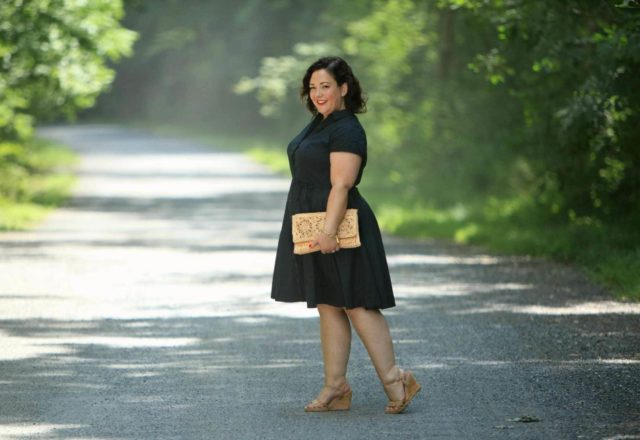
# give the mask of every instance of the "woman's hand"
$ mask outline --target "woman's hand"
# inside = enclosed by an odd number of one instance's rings
[[[324,254],[328,254],[337,252],[340,248],[337,240],[335,237],[331,237],[323,233],[319,233],[310,247],[320,246],[320,251]]]
[[[332,152],[330,155],[330,167],[331,190],[328,197],[324,227],[324,233],[319,233],[316,237],[311,247],[319,246],[322,253],[324,254],[337,252],[340,249],[338,240],[335,236],[330,235],[330,231],[336,231],[344,216],[347,206],[348,192],[353,186],[357,177],[362,159],[359,155],[347,152]]]

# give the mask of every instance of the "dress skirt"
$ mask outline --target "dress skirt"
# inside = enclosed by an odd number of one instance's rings
[[[361,247],[350,249],[343,249],[331,254],[323,254],[319,251],[303,255],[293,254],[292,227],[292,215],[297,213],[325,211],[330,188],[326,186],[293,180],[288,195],[277,251],[272,286],[272,298],[278,301],[289,302],[306,302],[309,309],[323,304],[346,308],[364,307],[370,309],[382,309],[395,306],[395,302],[384,248],[379,227],[373,212],[356,187],[352,188],[348,195],[348,208],[356,208],[358,212],[359,228]]]

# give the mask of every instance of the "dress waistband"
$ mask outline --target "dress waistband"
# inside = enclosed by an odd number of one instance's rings
[[[307,212],[309,209],[319,211],[326,209],[327,198],[331,188],[331,184],[326,184],[311,182],[306,182],[294,179],[288,196],[288,200],[293,213],[303,212]],[[348,191],[348,205],[354,201],[359,195],[358,188],[354,186]]]
[[[313,194],[319,195],[320,194],[326,196],[331,189],[331,183],[326,184],[313,182],[307,182],[293,179],[291,187],[290,196],[298,199],[301,198],[307,198]],[[349,197],[357,196],[359,193],[357,186],[352,186],[348,192]]]
[[[321,183],[304,181],[296,179],[292,179],[292,185],[300,187],[306,189],[328,189],[332,188],[330,183],[325,183],[327,184]]]

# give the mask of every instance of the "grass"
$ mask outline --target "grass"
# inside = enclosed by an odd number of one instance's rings
[[[19,230],[27,229],[38,223],[54,208],[62,203],[69,195],[75,179],[70,170],[76,159],[74,154],[68,148],[52,142],[40,139],[33,139],[22,143],[14,142],[0,142],[0,231]]]
[[[584,269],[593,280],[609,290],[619,299],[640,301],[640,232],[633,224],[603,225],[589,218],[577,219],[570,223],[560,221],[550,222],[529,199],[522,196],[502,199],[493,197],[457,204],[447,208],[429,206],[422,200],[403,198],[391,187],[385,185],[386,177],[381,170],[368,165],[365,179],[360,186],[363,193],[376,212],[381,228],[388,233],[409,237],[430,237],[451,239],[459,243],[477,244],[500,253],[526,255],[548,258],[557,261],[576,264]],[[284,144],[253,137],[194,135],[194,130],[166,127],[161,131],[165,134],[186,136],[197,139],[207,144],[245,153],[279,173],[289,176],[289,171]]]
[[[640,301],[640,231],[630,225],[600,224],[595,222],[573,223],[544,221],[534,207],[523,203],[519,209],[497,217],[492,211],[499,206],[513,204],[513,200],[490,199],[465,206],[461,204],[449,209],[417,208],[405,205],[384,197],[378,199],[374,196],[372,203],[379,215],[379,220],[383,229],[395,234],[412,237],[436,237],[449,238],[459,243],[477,244],[505,254],[521,254],[547,258],[566,263],[574,263],[584,268],[589,276],[609,290],[619,299]]]
[[[506,199],[491,198],[464,204],[460,203],[448,209],[425,207],[382,193],[374,193],[369,199],[376,210],[381,227],[390,233],[410,237],[436,237],[452,239],[456,242],[481,245],[500,253],[526,255],[548,258],[557,261],[576,264],[585,269],[589,277],[609,290],[619,299],[640,301],[640,230],[630,222],[626,224],[604,224],[589,218],[577,219],[571,222],[553,221],[543,215],[531,200],[521,197]]]

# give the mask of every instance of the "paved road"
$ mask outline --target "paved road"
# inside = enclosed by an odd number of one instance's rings
[[[426,389],[406,414],[391,417],[382,413],[386,399],[360,342],[354,341],[349,374],[354,391],[354,406],[348,413],[305,414],[301,407],[321,387],[321,362],[316,314],[299,304],[283,305],[269,300],[270,277],[287,182],[241,156],[208,148],[183,140],[160,138],[111,126],[48,127],[40,133],[71,145],[83,156],[75,197],[33,232],[0,234],[0,439],[338,439],[640,439],[640,305],[617,303],[571,268],[524,258],[505,257],[439,242],[418,242],[388,238],[386,242],[399,306],[387,312],[401,365],[413,368]],[[512,421],[527,415],[541,420],[530,424]]]

